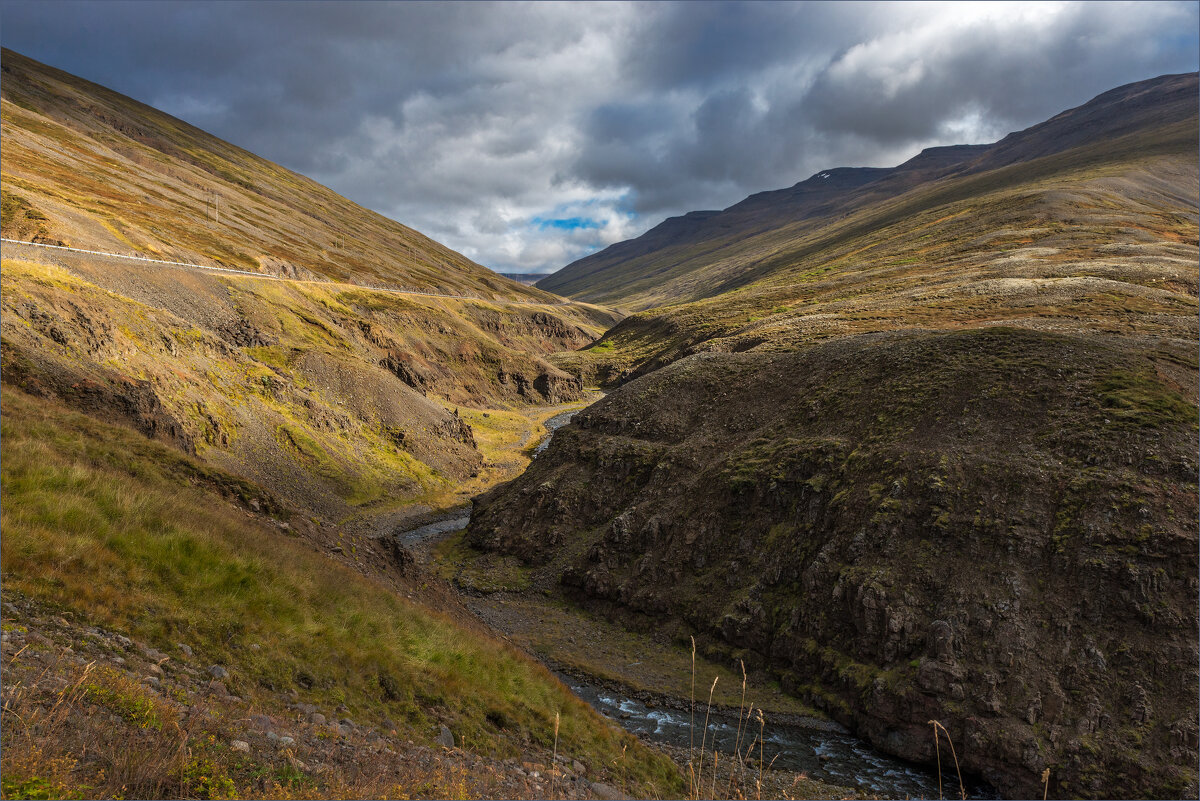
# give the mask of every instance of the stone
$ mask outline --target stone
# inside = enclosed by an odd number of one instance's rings
[[[229,744],[232,750],[244,753],[250,753],[250,747],[248,742],[240,740],[234,740]]]
[[[945,620],[935,620],[930,625],[927,637],[932,657],[941,663],[953,664],[955,660],[954,655],[954,635],[952,626]]]
[[[144,656],[154,662],[161,664],[169,660],[169,656],[149,646],[141,645],[140,650]]]
[[[273,721],[268,716],[260,714],[255,714],[250,716],[249,721],[254,728],[261,731],[269,731],[273,725]]]
[[[572,763],[572,770],[577,774],[582,776],[586,774],[587,770],[586,766],[578,760],[574,760]]]
[[[208,667],[207,671],[214,679],[221,680],[226,679],[229,675],[228,671],[223,667],[215,664]]]
[[[326,723],[326,719],[324,715],[318,712],[312,712],[307,717],[308,722],[316,725],[320,725]]]
[[[214,679],[206,684],[207,691],[220,697],[224,697],[229,695],[227,688],[223,683]]]
[[[599,799],[606,801],[615,801],[628,798],[613,786],[599,782],[593,782],[590,786],[591,792]]]
[[[455,748],[455,740],[452,732],[446,725],[442,724],[440,727],[439,734],[437,739],[439,744],[447,748]]]
[[[286,735],[278,737],[278,741],[281,746],[289,746],[295,743],[295,739],[293,737]]]

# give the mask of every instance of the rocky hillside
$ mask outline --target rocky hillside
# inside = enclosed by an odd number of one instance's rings
[[[1051,796],[1172,797],[1196,793],[1196,671],[1177,668],[1197,662],[1197,240],[1196,75],[1125,87],[1047,123],[1027,131],[1028,159],[1007,160],[1018,135],[983,153],[926,153],[928,170],[953,173],[841,211],[707,250],[696,245],[675,281],[635,296],[648,304],[684,288],[697,301],[635,313],[583,353],[558,357],[559,364],[616,387],[604,400],[575,418],[521,478],[481,498],[468,533],[475,547],[519,556],[565,597],[628,623],[695,636],[714,657],[742,658],[773,670],[790,688],[890,753],[928,762],[936,758],[930,719],[947,726],[963,766],[1012,797],[1034,797],[1048,768]],[[706,228],[719,217],[701,214],[687,225]]]
[[[1052,768],[1052,794],[1176,797],[1195,782],[1197,674],[1177,668],[1196,661],[1196,371],[1168,352],[1136,353],[1085,339],[1003,327],[933,336],[859,336],[788,354],[708,354],[693,356],[626,385],[576,418],[521,478],[478,501],[469,536],[477,547],[511,553],[559,577],[564,594],[630,620],[651,619],[685,637],[693,631],[711,652],[774,668],[789,690],[803,695],[886,751],[926,763],[934,758],[930,718],[948,726],[964,767],[1017,798],[1035,794],[1044,768]]]
[[[546,362],[546,354],[586,344],[618,318],[596,307],[567,303],[501,278],[412,230],[380,217],[303,178],[134,101],[6,50],[3,54],[3,234],[6,238],[231,267],[283,277],[337,280],[271,280],[5,244],[2,329],[4,381],[108,420],[119,421],[257,482],[289,503],[335,519],[368,516],[386,506],[438,507],[456,502],[508,475],[479,446],[496,419],[480,411],[569,401],[581,397],[581,382]],[[463,300],[377,291],[352,281],[474,296]],[[203,199],[212,191],[221,196],[220,223]]]
[[[4,797],[344,798],[613,796],[624,791],[657,797],[676,794],[682,785],[672,764],[598,716],[541,666],[485,631],[435,581],[399,554],[276,502],[259,487],[122,426],[107,424],[56,403],[2,387],[2,511],[4,710],[16,724],[1,728],[0,773]]]
[[[1183,153],[1194,151],[1197,84],[1196,74],[1166,76],[1120,87],[1038,125],[1009,135],[996,144],[931,148],[893,169],[839,168],[822,171],[788,189],[758,193],[722,211],[702,211],[667,220],[639,238],[616,244],[575,262],[537,283],[538,287],[577,298],[638,310],[710,297],[769,277],[794,276],[799,264],[809,268],[813,244],[848,217],[876,226],[889,212],[888,201],[919,189],[938,188],[943,195],[977,195],[980,184],[962,179],[1012,165],[1037,163],[1039,170],[1060,170],[1065,164],[1047,158],[1098,143],[1105,154],[1127,149],[1147,158],[1162,151],[1161,134],[1182,123],[1188,124],[1176,134]],[[927,192],[913,199],[919,204],[936,199]],[[997,175],[999,182],[1016,173]]]

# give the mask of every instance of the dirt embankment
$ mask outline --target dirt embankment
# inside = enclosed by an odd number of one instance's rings
[[[1042,771],[1050,768],[1052,795],[1175,795],[1195,790],[1197,745],[1195,672],[1177,668],[1196,662],[1196,372],[1169,352],[1134,350],[1077,337],[995,328],[944,335],[857,337],[790,354],[700,354],[630,383],[578,416],[521,478],[482,497],[467,535],[473,545],[516,557],[535,581],[545,580],[582,603],[633,622],[650,620],[683,636],[694,631],[705,652],[770,669],[798,693],[887,752],[928,763],[935,758],[928,720],[940,720],[951,732],[964,767],[1014,797],[1042,791]]]

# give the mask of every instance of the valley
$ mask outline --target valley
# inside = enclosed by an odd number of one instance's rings
[[[696,212],[568,266],[538,285],[635,310],[590,347],[552,357],[556,365],[610,389],[605,399],[579,414],[522,476],[477,500],[466,541],[477,550],[511,559],[556,598],[682,646],[690,637],[714,661],[742,660],[886,752],[929,764],[938,758],[930,720],[947,726],[964,769],[1009,795],[1176,797],[1194,788],[1196,671],[1176,669],[1195,662],[1197,309],[1196,77],[1193,73],[1121,87],[991,146],[934,149],[892,170],[827,169],[790,189],[756,195],[721,212]]]
[[[1197,74],[1171,75],[1118,88],[994,144],[933,148],[894,168],[831,167],[790,188],[756,194],[722,211],[696,211],[579,260],[532,286],[506,278],[303,177],[129,98],[4,49],[0,362],[3,377],[3,797],[784,797],[1182,797],[1197,790],[1197,533],[1200,247]]]

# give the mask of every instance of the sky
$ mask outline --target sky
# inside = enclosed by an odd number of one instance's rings
[[[927,146],[994,141],[1125,83],[1197,69],[1200,58],[1200,2],[973,3],[821,2],[509,3],[395,2],[32,2],[5,0],[0,5],[0,43],[36,59],[115,89],[323,183],[358,203],[423,232],[498,272],[548,272],[689,210],[724,208],[755,192],[789,186],[831,166],[896,166]]]

